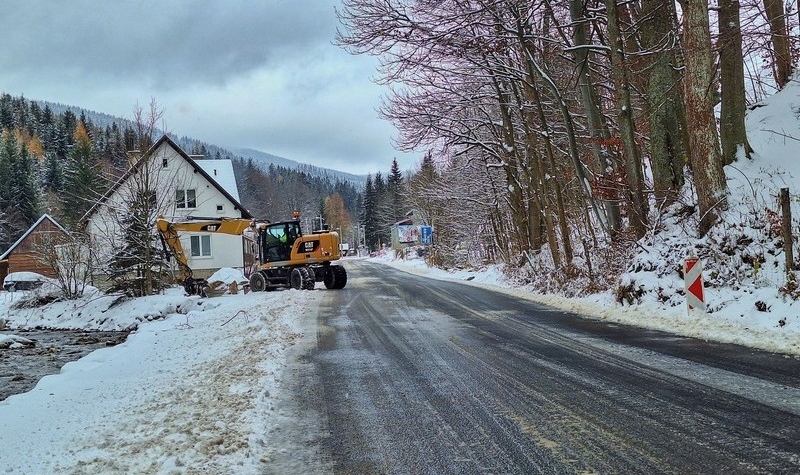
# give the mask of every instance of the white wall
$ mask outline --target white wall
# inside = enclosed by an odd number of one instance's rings
[[[144,187],[143,183],[148,180],[147,188],[157,190],[157,213],[173,220],[181,220],[187,216],[206,217],[241,217],[241,211],[234,209],[234,204],[176,151],[165,141],[150,157],[148,164],[123,183],[108,199],[89,220],[87,230],[92,237],[101,263],[107,262],[113,247],[121,245],[122,236],[117,226],[121,218],[129,213],[129,207],[136,190]],[[181,238],[190,266],[197,276],[206,276],[217,269],[223,267],[241,268],[243,264],[242,243],[242,236],[220,235],[211,235],[211,257],[191,258],[190,233],[182,233]],[[192,208],[180,208],[176,206],[175,196],[178,189],[196,189],[196,206]]]

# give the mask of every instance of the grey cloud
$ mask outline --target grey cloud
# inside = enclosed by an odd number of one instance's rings
[[[129,118],[135,105],[155,99],[165,110],[164,127],[171,132],[220,145],[254,148],[301,162],[358,173],[388,170],[394,155],[407,162],[400,166],[413,166],[413,157],[392,150],[393,127],[376,116],[382,89],[369,81],[378,62],[373,59],[351,56],[332,44],[338,24],[333,9],[339,0],[209,0],[205,1],[151,0],[4,0],[0,23],[0,91],[77,106]]]
[[[331,5],[310,0],[306,2],[184,1],[104,1],[35,2],[20,0],[5,6],[0,24],[5,42],[0,51],[0,68],[61,72],[72,70],[106,79],[142,81],[165,89],[195,83],[225,83],[227,79],[291,58],[293,51],[302,51],[318,43],[329,43],[336,27],[329,22]]]

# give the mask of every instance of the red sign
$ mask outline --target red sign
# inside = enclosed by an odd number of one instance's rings
[[[704,298],[702,275],[702,265],[698,258],[685,258],[684,269],[687,302],[688,310],[692,310],[696,308],[705,312],[706,308]]]

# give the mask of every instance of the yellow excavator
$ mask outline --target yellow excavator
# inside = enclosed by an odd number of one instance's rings
[[[182,282],[187,293],[193,295],[204,295],[208,285],[207,280],[194,277],[179,237],[179,232],[203,232],[221,234],[241,235],[250,230],[254,236],[258,252],[257,262],[249,278],[250,289],[254,291],[274,290],[278,288],[313,289],[316,282],[323,282],[327,289],[343,289],[347,282],[347,273],[342,265],[332,263],[340,259],[340,240],[337,232],[322,229],[308,234],[302,234],[299,218],[299,213],[295,212],[292,220],[272,223],[266,220],[255,220],[236,218],[198,218],[188,217],[181,221],[170,221],[160,215],[156,221],[156,227],[161,237],[167,256],[174,256],[180,269]]]

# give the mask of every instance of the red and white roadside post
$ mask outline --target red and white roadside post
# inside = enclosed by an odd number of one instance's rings
[[[690,315],[694,309],[706,312],[706,306],[704,298],[704,292],[702,276],[702,264],[698,258],[694,257],[687,257],[684,262],[684,274],[685,282],[687,307],[687,311]]]

